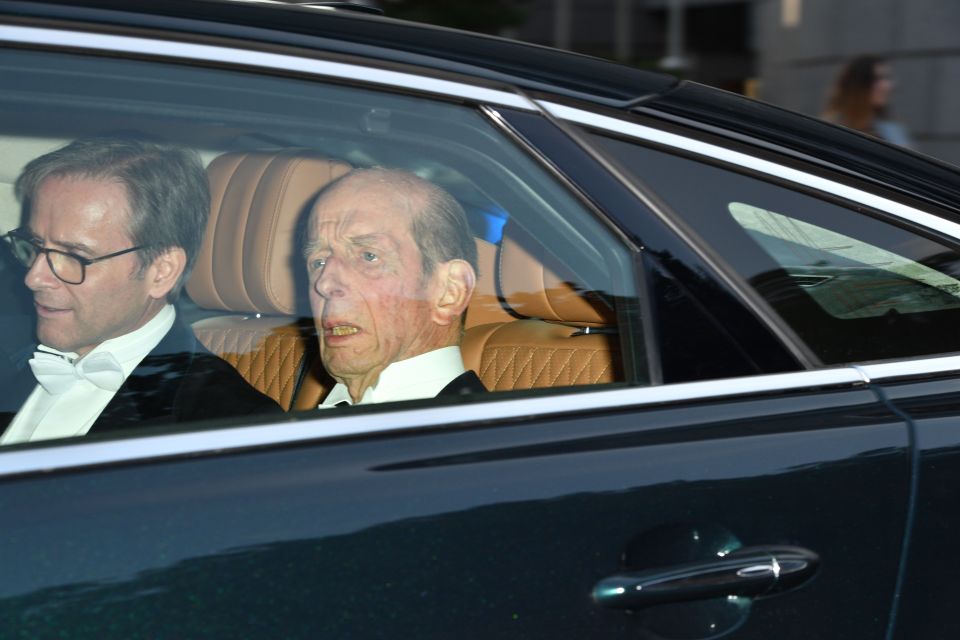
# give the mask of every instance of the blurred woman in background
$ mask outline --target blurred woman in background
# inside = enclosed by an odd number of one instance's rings
[[[866,55],[855,58],[842,68],[837,77],[822,117],[827,120],[886,140],[892,143],[912,148],[914,146],[906,129],[899,123],[890,119],[888,114],[890,98],[894,85],[889,66],[885,60],[875,56]]]

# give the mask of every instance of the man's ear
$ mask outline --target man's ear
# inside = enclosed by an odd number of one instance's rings
[[[467,261],[460,259],[453,259],[436,266],[434,276],[438,289],[432,314],[434,322],[441,326],[447,326],[457,322],[466,310],[476,285],[476,275],[472,267]]]
[[[148,294],[153,298],[159,300],[165,298],[174,287],[185,269],[186,261],[186,255],[184,249],[180,247],[170,247],[156,257],[146,271],[146,278],[148,286]]]

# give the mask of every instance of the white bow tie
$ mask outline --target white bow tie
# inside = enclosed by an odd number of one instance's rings
[[[121,365],[111,353],[103,352],[92,354],[75,363],[71,362],[65,354],[40,344],[29,364],[39,384],[50,394],[57,395],[66,391],[74,385],[78,380],[85,379],[101,389],[114,392],[119,389],[125,378]]]

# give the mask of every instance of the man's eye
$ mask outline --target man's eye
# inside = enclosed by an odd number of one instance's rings
[[[374,262],[378,259],[377,255],[369,251],[365,251],[361,254],[364,261],[369,262]]]
[[[314,272],[323,269],[326,263],[326,258],[314,258],[308,262],[308,271]]]

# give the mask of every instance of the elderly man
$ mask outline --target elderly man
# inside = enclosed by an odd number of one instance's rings
[[[404,400],[486,391],[474,372],[465,370],[459,348],[463,317],[476,283],[476,247],[462,208],[447,192],[410,173],[376,168],[351,171],[327,188],[318,199],[308,221],[305,255],[310,286],[310,300],[318,333],[321,358],[326,369],[337,382],[320,407]]]
[[[35,376],[23,369],[7,371],[8,380],[0,380],[7,398],[20,399],[22,404],[0,439],[4,444],[267,411],[279,411],[275,403],[249,386],[232,367],[202,348],[187,327],[179,321],[173,304],[198,252],[208,217],[209,195],[205,172],[196,155],[173,147],[127,139],[90,138],[76,141],[29,163],[15,185],[22,204],[25,226],[6,235],[14,255],[28,269],[24,282],[33,295],[39,345],[28,365]]]

